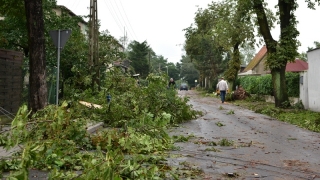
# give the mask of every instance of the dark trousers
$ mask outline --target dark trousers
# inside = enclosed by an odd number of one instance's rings
[[[224,90],[220,90],[220,95],[222,103],[224,103],[225,99],[226,91]]]

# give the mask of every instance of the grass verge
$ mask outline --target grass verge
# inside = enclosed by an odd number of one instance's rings
[[[314,112],[309,110],[293,108],[296,106],[294,106],[290,108],[282,109],[284,108],[276,108],[273,103],[270,103],[262,101],[253,101],[253,100],[249,98],[246,100],[241,100],[233,101],[233,104],[248,109],[252,110],[257,113],[264,114],[281,121],[287,122],[294,125],[316,132],[320,132],[320,113],[318,112]]]

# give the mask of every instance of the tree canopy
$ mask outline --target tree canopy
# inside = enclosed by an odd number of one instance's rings
[[[147,41],[145,41],[141,43],[137,41],[132,41],[128,46],[128,57],[131,62],[131,65],[134,69],[136,73],[140,74],[142,78],[144,78],[148,76],[150,69],[150,67],[148,57],[150,47],[149,46],[147,43]]]

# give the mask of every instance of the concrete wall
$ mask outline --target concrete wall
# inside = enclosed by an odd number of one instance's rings
[[[266,102],[275,103],[275,99],[274,96],[266,95],[264,95],[265,100]],[[291,105],[293,105],[299,102],[299,98],[291,97],[289,97],[289,102],[290,100]]]
[[[314,50],[307,52],[308,64],[308,71],[307,75],[308,87],[308,102],[309,106],[308,106],[310,110],[320,112],[320,83],[319,79],[320,55],[320,49],[314,49]]]
[[[300,72],[300,93],[299,98],[302,102],[304,106],[305,109],[309,109],[309,105],[308,92],[308,75],[307,71],[303,71],[305,72]]]

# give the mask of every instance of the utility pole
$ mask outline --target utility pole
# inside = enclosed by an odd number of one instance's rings
[[[99,33],[98,23],[97,4],[97,0],[90,0],[90,7],[89,34],[89,64],[91,71],[91,73],[95,72],[95,74],[92,79],[92,88],[94,91],[94,87],[95,81],[98,85],[99,90],[100,92],[100,74],[99,55],[99,47],[98,43]]]

